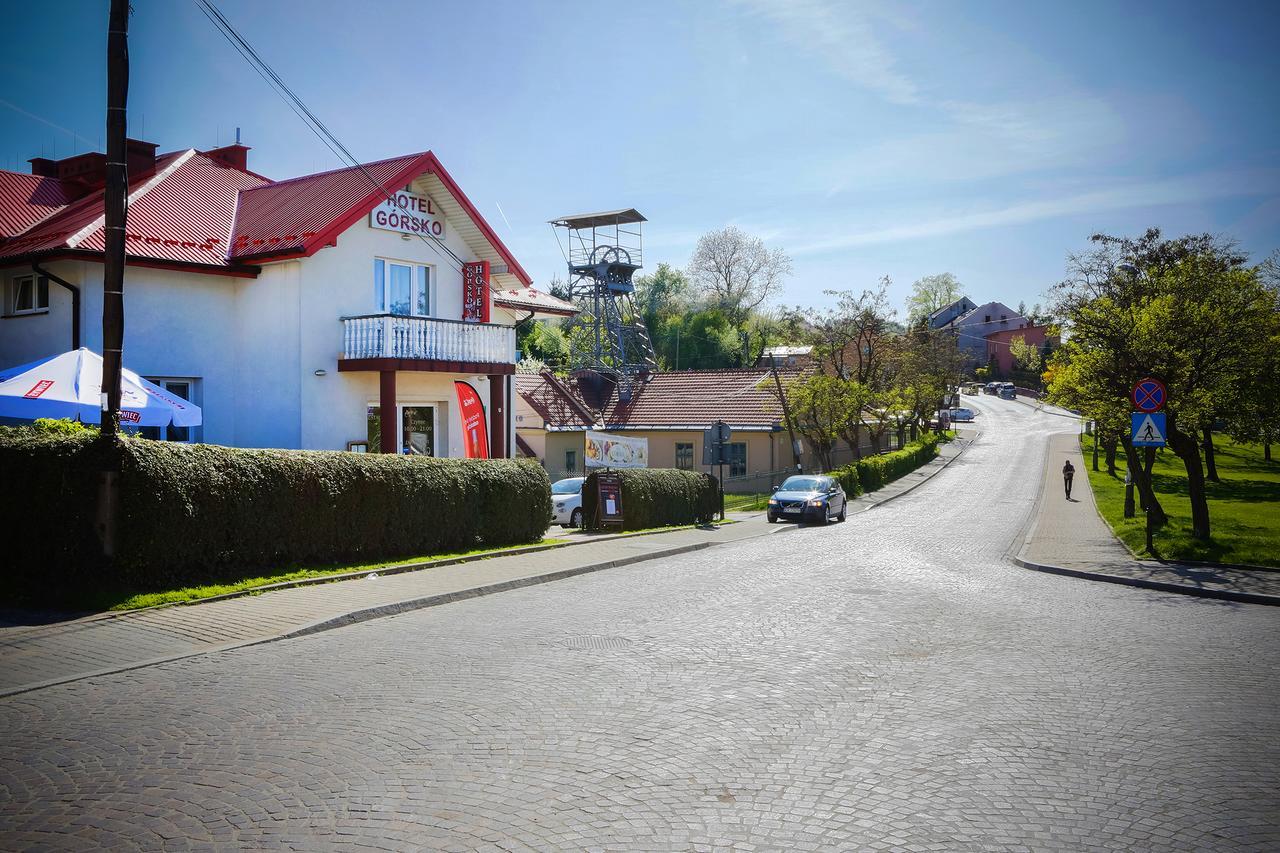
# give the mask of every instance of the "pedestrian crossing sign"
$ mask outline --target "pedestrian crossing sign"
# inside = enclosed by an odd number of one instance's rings
[[[1136,412],[1131,414],[1131,442],[1134,447],[1162,447],[1166,445],[1166,417],[1164,413],[1146,413]]]

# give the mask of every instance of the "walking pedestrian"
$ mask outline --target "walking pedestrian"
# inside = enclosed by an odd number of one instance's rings
[[[1062,470],[1064,482],[1066,498],[1070,501],[1073,482],[1074,468],[1068,459],[1064,465]]]

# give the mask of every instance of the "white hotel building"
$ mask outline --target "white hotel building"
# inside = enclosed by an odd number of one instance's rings
[[[169,427],[161,437],[244,447],[375,450],[457,457],[466,455],[456,380],[472,386],[485,406],[491,457],[512,457],[514,430],[512,399],[516,324],[538,316],[571,316],[573,307],[531,287],[531,279],[430,151],[278,182],[248,171],[246,146],[156,154],[155,146],[130,139],[124,365],[202,406],[204,425],[188,430]],[[35,159],[31,175],[0,170],[0,367],[11,367],[82,346],[101,353],[104,155],[90,153],[58,161]]]

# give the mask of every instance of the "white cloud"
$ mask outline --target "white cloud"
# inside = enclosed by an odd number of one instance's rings
[[[1168,180],[1118,185],[1040,200],[1018,202],[1000,207],[955,212],[950,214],[912,217],[907,213],[898,214],[899,223],[862,229],[853,226],[841,232],[815,236],[806,243],[790,247],[793,255],[815,254],[870,245],[925,239],[997,227],[1011,226],[1055,218],[1143,207],[1156,207],[1238,197],[1271,195],[1280,180],[1280,170],[1257,170],[1247,172],[1213,173]]]
[[[785,39],[803,55],[815,57],[835,73],[893,103],[912,104],[920,100],[916,82],[897,70],[895,57],[881,43],[873,31],[871,19],[864,11],[850,5],[832,3],[827,0],[732,0],[735,4],[776,26]]]

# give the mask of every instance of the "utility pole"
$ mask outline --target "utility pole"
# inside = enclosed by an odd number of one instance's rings
[[[126,114],[129,76],[128,39],[129,0],[112,0],[109,17],[107,53],[106,178],[104,190],[104,213],[105,237],[103,296],[103,373],[101,385],[101,435],[106,445],[106,461],[100,476],[97,520],[103,555],[109,560],[114,556],[119,497],[117,440],[121,392],[126,207],[128,186],[126,143]]]
[[[107,52],[106,181],[104,191],[105,230],[103,320],[102,435],[113,438],[117,433],[121,393],[121,376],[123,329],[123,288],[125,253],[126,200],[128,185],[126,162],[126,114],[129,78],[128,39],[129,0],[111,0]]]
[[[786,395],[780,381],[776,363],[777,358],[776,354],[770,353],[770,360],[771,367],[781,405],[783,410],[785,423],[791,443],[796,472],[802,472],[802,462],[799,445],[795,437],[792,419]]]

